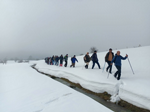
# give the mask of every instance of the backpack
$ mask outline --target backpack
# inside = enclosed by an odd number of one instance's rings
[[[115,56],[114,63],[116,62],[116,57],[118,56]]]
[[[71,62],[72,60],[73,56],[72,58],[71,56]]]

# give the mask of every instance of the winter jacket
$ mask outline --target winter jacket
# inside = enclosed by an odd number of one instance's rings
[[[65,56],[64,59],[66,62],[68,60],[68,56]]]
[[[119,55],[115,55],[115,56],[111,62],[112,64],[114,61],[116,67],[117,66],[121,66],[121,60],[124,60],[128,57],[122,57],[121,55],[117,56]]]
[[[54,61],[54,56],[50,59],[53,61]]]
[[[59,57],[56,57],[55,61],[56,60],[57,63],[59,61]]]
[[[49,61],[47,62],[51,61],[51,57],[49,57],[47,61]]]
[[[61,56],[59,57],[60,61],[63,61],[63,56]]]
[[[91,57],[93,62],[94,60],[95,62],[98,61],[97,54],[95,52]]]
[[[105,57],[105,62],[107,62],[109,57],[109,53],[111,52],[108,52]],[[112,55],[112,60],[114,56],[114,55],[113,51],[112,53],[111,51]]]
[[[86,54],[84,57],[85,64],[87,62],[88,62],[92,61],[91,60],[90,56]]]
[[[75,61],[79,62],[78,61],[75,57],[72,57],[71,59],[72,63],[75,63]]]

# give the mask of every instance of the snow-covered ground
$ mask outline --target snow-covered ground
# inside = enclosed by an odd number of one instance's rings
[[[26,63],[15,63],[12,61],[8,61],[6,65],[0,64],[0,112],[112,112],[111,110],[107,108],[90,98],[54,80],[46,76],[39,73],[30,67],[30,64]],[[48,67],[42,60],[40,63],[42,62],[42,65],[47,66],[45,70],[49,71]]]
[[[71,68],[69,67],[71,63],[70,59],[70,57],[68,61],[69,63],[67,68],[63,67],[60,67],[52,65],[47,65],[43,60],[35,62],[33,62],[30,64],[37,63],[36,67],[39,71],[53,75],[57,77],[62,77],[68,79],[73,82],[78,83],[83,87],[90,90],[94,92],[101,93],[105,91],[112,95],[112,97],[111,101],[114,102],[118,99],[122,99],[126,101],[139,107],[141,107],[150,110],[150,69],[149,65],[150,61],[150,46],[144,46],[146,47],[142,47],[125,49],[120,50],[123,57],[127,54],[128,54],[131,64],[135,73],[136,74],[133,74],[129,64],[128,59],[126,60],[122,60],[122,73],[121,80],[119,81],[115,79],[113,75],[116,70],[115,66],[113,66],[112,70],[113,74],[110,74],[108,80],[107,78],[108,74],[105,69],[103,73],[101,68],[99,70],[96,64],[94,69],[91,69],[92,65],[92,62],[90,62],[89,69],[85,69],[84,66],[85,64],[83,60],[83,56],[77,56],[77,58],[79,62],[77,63],[75,68]],[[105,63],[104,58],[107,52],[100,52],[102,53],[98,53],[99,62],[101,66],[102,69]],[[112,52],[116,53],[117,49]],[[91,53],[90,56],[92,55]]]

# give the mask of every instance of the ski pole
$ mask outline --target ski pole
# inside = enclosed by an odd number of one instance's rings
[[[109,76],[109,71],[108,73],[107,80]]]
[[[104,65],[102,73],[104,71],[106,62],[105,61]]]
[[[133,69],[129,60],[129,59],[128,57],[128,61],[130,65],[131,69],[133,73],[134,75],[134,73]]]

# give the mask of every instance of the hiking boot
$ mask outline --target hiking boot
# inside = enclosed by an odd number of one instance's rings
[[[88,66],[87,64],[87,68],[88,70]]]
[[[88,69],[88,65],[85,65],[85,68]]]

